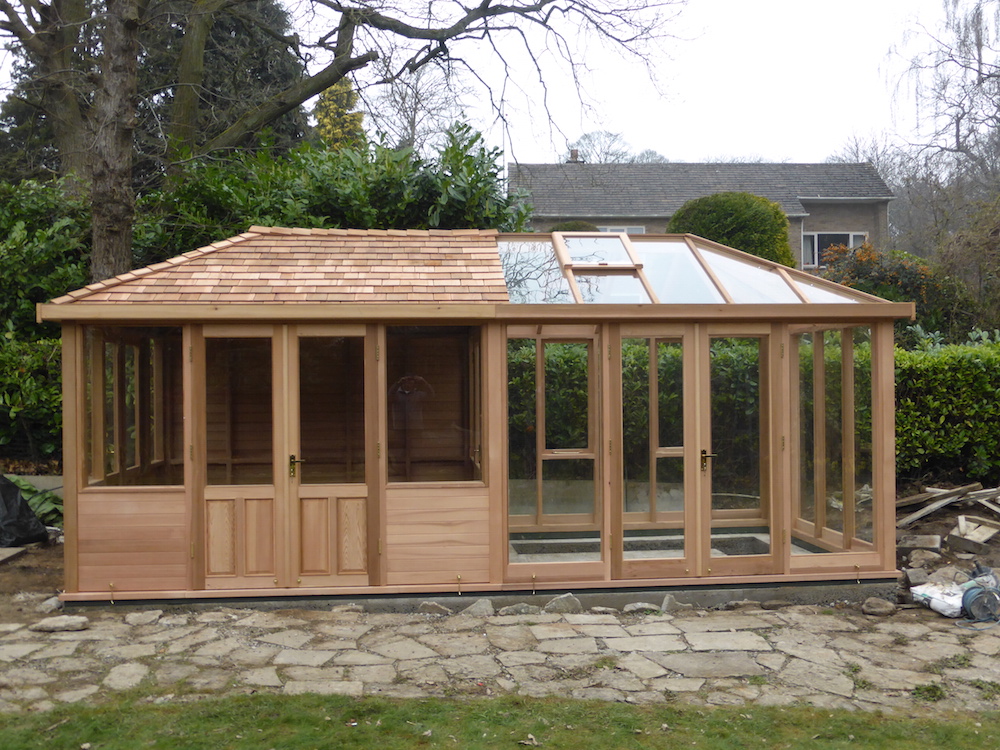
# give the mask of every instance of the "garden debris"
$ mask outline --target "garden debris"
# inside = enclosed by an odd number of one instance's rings
[[[984,554],[988,552],[990,540],[1000,532],[1000,521],[994,521],[976,516],[966,515],[960,515],[957,519],[957,524],[946,540],[950,548],[976,554]]]
[[[942,540],[940,535],[928,535],[908,535],[899,537],[897,541],[897,550],[901,553],[908,553],[918,549],[936,552],[940,552],[941,548]]]
[[[18,547],[37,542],[47,543],[49,539],[48,531],[35,514],[22,494],[19,486],[6,477],[0,475],[0,548]]]
[[[979,482],[948,490],[938,490],[934,488],[926,488],[925,495],[930,493],[934,500],[927,505],[897,521],[897,528],[906,528],[922,518],[940,509],[966,498],[970,492],[983,489]],[[915,498],[921,496],[915,496],[910,498],[905,498],[897,502],[897,508],[910,506]],[[995,492],[1000,495],[1000,487]],[[930,498],[922,498],[922,501]]]

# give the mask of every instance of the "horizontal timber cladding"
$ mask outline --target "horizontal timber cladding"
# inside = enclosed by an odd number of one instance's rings
[[[190,545],[188,534],[189,517],[184,488],[155,489],[147,487],[138,492],[133,489],[85,489],[78,495],[78,546],[79,590],[108,592],[123,591],[164,591],[189,587]]]
[[[489,523],[489,494],[486,486],[414,487],[387,487],[385,508],[386,526],[385,552],[386,584],[393,585],[447,583],[458,585],[489,582],[490,564]]]

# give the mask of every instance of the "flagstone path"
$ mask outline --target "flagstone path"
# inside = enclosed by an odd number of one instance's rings
[[[43,711],[63,703],[96,702],[122,691],[138,691],[154,702],[193,700],[206,696],[242,693],[381,695],[403,698],[435,696],[552,695],[607,701],[709,705],[773,705],[808,704],[821,707],[912,712],[929,708],[971,711],[1000,708],[1000,628],[978,632],[959,628],[956,623],[925,609],[904,610],[887,617],[865,616],[858,610],[795,605],[768,611],[752,605],[732,610],[687,610],[676,612],[483,615],[451,615],[366,613],[355,605],[269,611],[222,607],[160,610],[112,605],[68,611],[84,629],[41,633],[30,628],[46,618],[29,599],[13,621],[0,621],[0,712]],[[931,705],[918,695],[945,696]]]

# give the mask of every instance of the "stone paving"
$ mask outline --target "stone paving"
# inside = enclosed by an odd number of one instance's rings
[[[26,600],[16,621],[0,622],[0,712],[45,711],[61,703],[95,703],[122,691],[138,691],[153,702],[193,700],[206,696],[242,693],[381,695],[402,698],[437,696],[550,695],[607,701],[748,706],[808,704],[820,707],[912,712],[933,708],[975,711],[1000,708],[1000,629],[969,631],[927,609],[911,609],[876,618],[853,608],[790,606],[766,610],[753,602],[724,610],[544,612],[521,614],[494,613],[490,600],[480,600],[463,614],[368,613],[356,605],[270,611],[223,607],[160,610],[110,605],[69,611],[54,621]],[[936,693],[944,698],[930,705],[919,695]]]

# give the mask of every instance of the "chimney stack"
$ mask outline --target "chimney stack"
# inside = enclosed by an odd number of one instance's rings
[[[570,156],[566,163],[585,163],[579,156],[579,149],[570,149]]]

